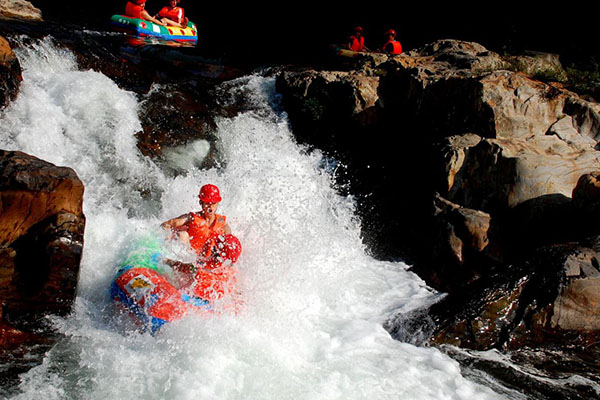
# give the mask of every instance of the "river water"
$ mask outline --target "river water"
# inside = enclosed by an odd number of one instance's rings
[[[382,326],[391,316],[423,307],[439,296],[401,262],[378,261],[370,256],[361,241],[361,229],[353,198],[336,191],[335,163],[320,153],[297,144],[279,104],[273,78],[265,74],[251,74],[221,85],[222,105],[244,96],[249,110],[217,121],[218,150],[224,160],[217,167],[202,170],[193,166],[206,154],[206,142],[188,143],[171,161],[186,172],[175,176],[138,152],[135,135],[140,129],[140,97],[122,88],[101,73],[80,68],[74,55],[50,38],[24,40],[16,52],[24,72],[19,97],[3,111],[0,121],[0,149],[23,151],[53,163],[73,168],[85,184],[84,210],[87,220],[78,294],[71,316],[51,319],[62,337],[46,354],[41,364],[20,375],[17,386],[2,389],[0,396],[12,399],[351,399],[530,399],[521,391],[499,383],[491,374],[462,369],[458,362],[440,351],[394,340]],[[139,237],[156,231],[160,222],[197,208],[196,193],[203,183],[218,184],[224,199],[219,208],[242,243],[244,251],[237,265],[244,305],[238,315],[192,316],[165,326],[155,338],[128,325],[111,303],[108,292],[116,267]],[[493,352],[478,359],[494,358]]]

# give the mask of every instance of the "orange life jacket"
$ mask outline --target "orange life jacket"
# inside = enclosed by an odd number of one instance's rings
[[[385,52],[389,52],[389,54],[397,55],[402,53],[402,47],[400,42],[392,39],[385,43],[382,49]],[[392,49],[390,52],[388,48],[389,48],[390,43],[392,45]]]
[[[142,18],[141,13],[143,9],[142,5],[141,4],[145,3],[145,1],[138,4],[134,2],[130,1],[128,1],[126,5],[125,11],[125,15],[129,17],[136,18]]]
[[[211,226],[207,225],[206,220],[201,216],[196,213],[190,213],[189,216],[190,219],[187,226],[187,232],[190,237],[190,245],[199,256],[208,257],[212,254],[212,250],[216,243],[216,236],[225,234],[226,218],[227,217],[217,214],[213,223]]]
[[[167,18],[172,21],[179,23],[181,23],[184,19],[184,12],[183,8],[179,7],[170,8],[168,7],[164,7],[158,13],[159,17],[163,18]]]
[[[350,40],[351,44],[349,50],[355,51],[358,52],[362,51],[364,48],[364,37],[357,38],[357,37],[353,35],[354,36],[350,36]]]

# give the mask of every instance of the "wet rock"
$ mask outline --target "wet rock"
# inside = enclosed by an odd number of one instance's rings
[[[375,123],[376,117],[376,103],[378,99],[378,90],[379,78],[375,76],[367,76],[353,72],[335,71],[284,71],[277,76],[277,90],[282,93],[285,108],[291,111],[290,117],[294,124],[304,124],[307,128],[299,127],[304,131],[311,129],[310,126],[328,126],[334,124],[339,124],[344,126],[349,122],[364,126]]]
[[[436,193],[433,202],[432,229],[428,237],[431,242],[428,246],[431,250],[427,261],[413,266],[411,270],[423,278],[431,286],[438,290],[445,292],[453,292],[480,278],[481,275],[486,273],[486,265],[490,263],[492,259],[487,253],[490,244],[491,224],[491,216],[484,212],[462,207],[447,200]]]
[[[31,20],[35,20],[42,21],[42,14],[41,10],[32,5],[31,3],[25,0],[0,0],[0,16],[2,17],[17,18]]]
[[[145,155],[166,163],[172,161],[169,165],[176,169],[177,148],[195,143],[198,150],[194,166],[202,168],[209,167],[216,164],[219,158],[215,144],[216,140],[215,134],[216,124],[213,117],[214,114],[202,100],[176,85],[155,85],[151,91],[145,96],[141,103],[140,117],[143,129],[137,136],[139,149]]]
[[[497,216],[501,221],[502,237],[507,261],[517,258],[523,254],[541,246],[579,241],[585,238],[588,232],[581,230],[584,216],[577,213],[570,198],[564,195],[557,193],[538,197],[526,201]]]
[[[569,282],[561,290],[560,294],[554,303],[552,316],[549,322],[550,327],[556,329],[582,331],[600,331],[600,271],[599,256],[597,252],[586,249],[582,249],[568,256],[564,264],[564,271],[565,279]]]
[[[83,185],[73,170],[69,168],[55,166],[37,158],[18,152],[0,150],[0,184],[2,204],[2,222],[0,226],[0,246],[9,246],[35,225],[42,221],[63,211],[69,212],[75,215],[82,215]]]
[[[459,292],[449,294],[440,301],[428,308],[426,316],[432,326],[428,343],[436,345],[447,344],[479,350],[500,349],[516,349],[525,346],[535,347],[544,346],[588,346],[597,344],[600,339],[600,283],[598,240],[596,236],[583,244],[569,243],[541,248],[523,261],[496,271],[488,277],[464,288]],[[403,326],[410,325],[407,315],[389,322],[388,329],[394,334],[408,335]]]
[[[20,152],[0,151],[0,295],[2,303],[2,322],[25,332],[32,332],[40,327],[43,315],[50,314],[65,315],[69,313],[75,297],[83,244],[85,218],[82,211],[83,185],[72,169],[64,167],[59,167]]]
[[[0,109],[7,105],[11,101],[15,99],[18,93],[19,85],[22,80],[20,64],[8,42],[6,39],[0,36]]]

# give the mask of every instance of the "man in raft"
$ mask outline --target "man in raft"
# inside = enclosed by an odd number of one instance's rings
[[[161,224],[162,228],[170,230],[184,243],[189,243],[191,247],[197,254],[197,260],[193,265],[171,260],[166,261],[174,270],[182,274],[182,280],[177,286],[190,292],[193,296],[207,300],[213,301],[233,292],[235,283],[235,271],[232,266],[238,259],[242,251],[241,244],[237,238],[231,234],[231,230],[226,221],[226,217],[216,213],[221,199],[220,192],[217,186],[210,184],[201,187],[198,197],[201,210],[196,212],[191,212],[169,220]]]
[[[172,268],[179,273],[179,279],[178,288],[182,290],[189,295],[211,303],[229,296],[228,303],[234,303],[239,302],[239,294],[236,290],[237,278],[237,270],[233,266],[237,261],[242,251],[241,243],[233,234],[218,235],[210,258],[203,263],[194,265],[177,263]],[[234,298],[230,297],[235,294]]]
[[[216,243],[216,236],[231,234],[231,230],[226,221],[226,217],[217,213],[218,206],[222,199],[218,187],[212,184],[208,184],[201,187],[198,197],[200,206],[200,211],[187,213],[178,217],[169,220],[162,223],[160,227],[172,231],[183,243],[188,243],[198,256],[199,261],[203,261],[210,258],[212,250]]]
[[[169,0],[169,5],[162,8],[155,17],[165,24],[169,26],[175,26],[183,29],[187,27],[188,23],[188,19],[185,17],[183,8],[178,6],[180,0]]]
[[[166,24],[150,15],[145,9],[146,0],[131,0],[127,2],[125,10],[125,15],[132,18],[136,18],[146,20],[154,23],[160,25],[166,26]]]
[[[346,46],[351,51],[357,52],[370,51],[365,45],[365,39],[363,33],[365,32],[361,26],[356,26],[354,29],[353,34],[349,36]]]
[[[385,36],[387,40],[382,47],[381,51],[388,54],[393,55],[400,55],[403,51],[401,43],[396,39],[396,32],[394,29],[390,29],[385,32]]]

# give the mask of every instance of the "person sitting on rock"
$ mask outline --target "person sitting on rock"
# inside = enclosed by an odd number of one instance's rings
[[[396,38],[396,32],[394,29],[390,29],[385,32],[385,36],[387,39],[386,43],[382,47],[381,51],[388,54],[393,55],[397,55],[402,53],[402,47],[400,42]]]
[[[127,2],[125,10],[125,15],[132,18],[136,18],[146,20],[159,25],[165,25],[164,23],[157,19],[153,17],[145,10],[145,6],[146,0],[132,0]]]
[[[188,23],[188,19],[184,15],[184,9],[178,6],[179,0],[170,0],[168,6],[163,7],[155,17],[160,18],[162,22],[166,25],[171,26],[175,26],[181,28],[186,28]]]

